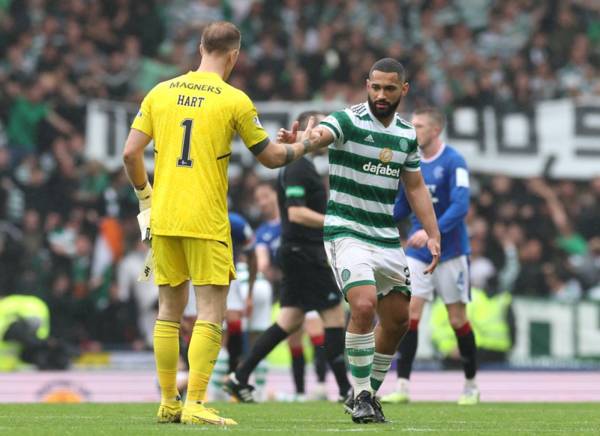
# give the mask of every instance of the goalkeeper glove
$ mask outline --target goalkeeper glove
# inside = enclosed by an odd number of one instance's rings
[[[140,212],[150,208],[151,206],[152,187],[148,181],[146,184],[141,190],[135,189],[135,194],[139,201]]]
[[[151,208],[148,208],[139,213],[137,216],[138,223],[140,228],[141,236],[141,241],[149,241],[151,238],[150,224],[150,220]]]
[[[135,189],[135,193],[139,201],[140,212],[137,217],[140,229],[142,242],[151,239],[150,225],[151,203],[151,199],[152,189],[151,185],[147,182],[145,186],[141,190]]]

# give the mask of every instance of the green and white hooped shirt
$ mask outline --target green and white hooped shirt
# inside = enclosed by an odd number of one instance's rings
[[[330,198],[328,202],[324,230],[324,240],[332,240],[344,237],[352,237],[379,246],[392,248],[400,246],[399,233],[393,218],[393,210],[402,171],[419,171],[420,161],[415,129],[397,114],[391,124],[387,128],[372,114],[367,102],[331,114],[319,124],[332,132],[335,140],[329,147],[329,166]]]

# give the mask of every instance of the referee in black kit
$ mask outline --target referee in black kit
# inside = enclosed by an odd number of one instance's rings
[[[327,360],[337,381],[341,402],[348,395],[350,388],[344,359],[345,325],[345,316],[341,301],[341,295],[329,266],[323,244],[323,230],[327,201],[327,191],[312,161],[312,156],[305,156],[279,171],[277,192],[282,225],[281,242],[278,256],[283,275],[280,296],[281,309],[276,322],[259,337],[247,357],[229,377],[223,388],[241,402],[254,402],[252,394],[253,387],[248,384],[249,376],[256,367],[280,342],[303,326],[306,311],[317,310],[324,323]],[[310,117],[314,117],[317,124],[325,115],[319,112],[303,112],[298,119],[300,131],[305,127]],[[327,148],[315,152],[325,153]]]

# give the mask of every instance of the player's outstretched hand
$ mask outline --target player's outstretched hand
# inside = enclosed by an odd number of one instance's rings
[[[304,141],[308,140],[311,146],[316,145],[319,141],[321,137],[321,131],[317,129],[317,130],[314,129],[315,125],[315,117],[311,116],[308,121],[307,126],[305,130],[301,132],[300,142],[304,142]]]
[[[422,229],[417,231],[408,239],[407,244],[408,246],[416,248],[421,248],[425,246],[429,237],[425,230]]]
[[[429,238],[426,242],[427,247],[432,255],[432,260],[431,262],[424,271],[424,274],[429,274],[433,273],[439,262],[441,249],[440,248],[440,240],[436,238]]]
[[[280,143],[292,143],[296,141],[299,125],[299,121],[295,121],[292,125],[292,130],[287,130],[283,128],[280,128],[277,135],[277,141]]]

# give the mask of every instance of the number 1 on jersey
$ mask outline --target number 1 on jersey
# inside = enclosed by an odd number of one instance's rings
[[[186,119],[182,121],[181,125],[184,129],[183,143],[182,148],[182,153],[180,157],[177,162],[177,166],[186,167],[191,168],[194,162],[190,158],[191,132],[192,131],[193,119]]]

